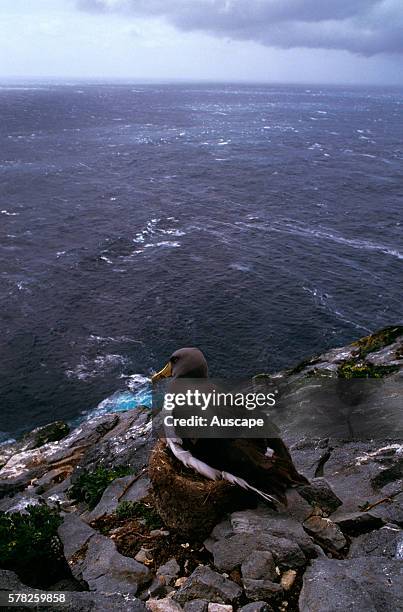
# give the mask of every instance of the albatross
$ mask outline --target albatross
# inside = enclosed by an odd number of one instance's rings
[[[165,441],[170,451],[183,465],[212,480],[222,479],[251,491],[273,505],[279,502],[287,505],[286,492],[288,488],[309,484],[308,480],[297,471],[287,447],[280,437],[266,438],[183,438],[168,436]],[[208,375],[208,364],[201,350],[193,348],[180,348],[172,354],[167,364],[151,378],[153,384],[164,378],[171,378],[167,391],[172,392],[176,387],[174,382],[181,378],[198,379],[206,379]]]

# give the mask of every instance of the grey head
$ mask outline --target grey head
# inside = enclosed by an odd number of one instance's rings
[[[164,368],[152,376],[152,382],[154,383],[163,378],[169,377],[178,378],[208,378],[208,367],[207,362],[203,354],[198,348],[192,347],[186,347],[177,350],[173,353]]]

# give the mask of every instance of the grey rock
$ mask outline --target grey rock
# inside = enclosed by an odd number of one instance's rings
[[[42,497],[45,499],[47,504],[52,506],[59,505],[64,510],[70,511],[74,505],[74,502],[68,496],[68,491],[71,485],[71,480],[69,476],[65,478],[60,482],[58,482],[49,488],[47,486],[45,490],[42,494]],[[35,487],[35,490],[38,491],[38,487]],[[52,469],[51,472],[55,472]]]
[[[106,610],[109,612],[147,612],[144,604],[135,597],[126,597],[119,593],[114,593],[110,595],[90,592],[72,592],[67,595],[67,600],[69,604],[69,608],[75,612],[105,612]],[[59,605],[60,610],[66,610],[66,604]],[[43,610],[49,610],[49,608],[43,608]]]
[[[68,424],[63,421],[56,421],[36,428],[24,435],[21,441],[21,446],[20,450],[28,450],[40,447],[50,442],[58,441],[66,437],[70,431]]]
[[[319,516],[312,516],[303,523],[304,529],[317,540],[320,545],[331,551],[340,551],[347,546],[347,541],[339,527],[332,521],[330,519]]]
[[[392,500],[388,501],[386,500],[384,503],[377,506],[371,510],[371,514],[383,520],[384,523],[394,523],[400,526],[403,526],[403,492],[399,495],[394,497]]]
[[[402,337],[398,341],[391,344],[383,348],[378,351],[370,353],[366,356],[366,361],[374,365],[394,365],[401,366],[401,359],[397,358],[396,355],[397,352],[402,350]]]
[[[257,601],[248,604],[239,609],[239,612],[272,612],[273,608],[268,604],[264,601]]]
[[[40,447],[49,442],[59,441],[69,433],[69,427],[64,421],[57,421],[46,425],[38,427],[25,434],[20,440],[4,444],[0,448],[0,467],[6,464],[10,457],[18,453]]]
[[[223,604],[215,603],[209,603],[208,606],[208,612],[233,612],[233,608],[232,605]]]
[[[158,575],[153,578],[151,582],[138,596],[140,600],[146,600],[150,598],[164,598],[167,594],[166,584],[163,577]]]
[[[23,513],[27,513],[27,507],[30,506],[44,505],[45,503],[42,497],[39,496],[32,492],[27,489],[25,491],[17,493],[12,497],[6,497],[0,500],[0,511],[8,513],[18,512]]]
[[[338,496],[334,493],[329,485],[324,478],[313,478],[309,485],[299,486],[297,490],[300,495],[313,506],[317,506],[327,513],[330,514],[335,511],[338,507],[342,505],[342,502]]]
[[[76,515],[70,514],[65,516],[62,524],[59,528],[58,533],[64,548],[64,554],[74,576],[77,580],[88,585],[91,590],[107,593],[119,592],[128,593],[135,595],[139,587],[149,581],[150,573],[147,567],[128,557],[121,555],[116,549],[115,543],[110,539],[97,533]]]
[[[241,567],[241,571],[243,579],[262,580],[269,580],[274,582],[278,580],[278,576],[276,572],[276,567],[273,556],[269,551],[254,551],[251,555],[244,560]]]
[[[345,443],[334,449],[326,465],[326,479],[335,493],[343,502],[343,513],[354,512],[367,501],[371,503],[378,501],[382,495],[374,489],[373,483],[375,478],[380,474],[385,467],[385,461],[393,462],[396,458],[396,451],[400,446],[396,444],[383,444],[379,441],[354,442]],[[373,513],[382,511],[378,507],[370,512]],[[389,450],[393,451],[392,455],[386,456]]]
[[[290,450],[293,460],[299,471],[310,480],[316,477],[319,466],[325,463],[331,452],[329,448],[327,439],[324,440],[319,438],[320,439],[305,439],[301,440],[299,439],[291,445]]]
[[[196,599],[186,603],[183,608],[185,612],[208,612],[208,603],[206,600],[200,599]]]
[[[139,586],[145,584],[150,579],[150,573],[147,567],[128,557],[121,555],[116,549],[114,542],[108,538],[97,534],[89,540],[87,553],[79,572],[91,590],[99,591],[105,593],[112,593],[114,592],[136,594]]]
[[[332,515],[332,520],[340,527],[344,534],[351,535],[358,535],[361,533],[365,533],[379,528],[383,526],[384,522],[381,518],[374,515],[369,512],[357,512],[353,513]]]
[[[403,530],[393,525],[387,525],[375,531],[358,536],[352,540],[347,558],[352,558],[368,556],[386,557],[392,559],[394,558],[403,560]]]
[[[71,576],[67,578],[63,578],[49,586],[47,590],[52,591],[82,591],[82,587],[78,581]]]
[[[383,469],[371,479],[372,486],[377,490],[382,488],[391,483],[403,478],[403,456],[397,453],[397,449],[390,449],[385,464],[388,466]]]
[[[243,581],[244,585],[246,596],[250,599],[257,601],[264,599],[267,600],[275,600],[281,596],[283,592],[283,590],[280,584],[273,582],[269,580],[256,580],[248,579]]]
[[[125,493],[122,496],[119,501],[122,502],[124,501],[137,502],[142,500],[150,494],[151,488],[151,484],[149,479],[145,474],[132,483],[127,489]]]
[[[105,612],[106,610],[109,612],[147,612],[144,604],[135,597],[125,596],[119,593],[107,594],[103,594],[88,592],[75,592],[68,595],[71,610],[75,612]],[[59,608],[66,611],[65,604]]]
[[[106,467],[129,466],[134,474],[147,465],[149,454],[155,442],[151,425],[151,411],[147,408],[137,408],[120,414],[118,422],[111,431],[105,433],[97,445],[91,445],[83,455],[77,467],[77,475],[83,470],[90,470],[101,464]]]
[[[124,596],[119,593],[114,593],[110,595],[98,593],[90,592],[71,591],[66,593],[66,603],[56,603],[52,604],[52,609],[57,610],[74,610],[74,612],[112,612],[146,612],[144,604],[134,597]],[[23,584],[14,572],[5,570],[0,570],[0,592],[14,592],[35,593],[42,594],[43,590],[34,589]],[[49,611],[49,606],[43,606],[39,605],[30,607],[30,609],[38,611]]]
[[[148,549],[142,547],[135,556],[135,560],[141,563],[144,563],[152,560],[152,549]]]
[[[315,560],[305,573],[299,603],[300,612],[344,612],[348,610],[352,612],[378,612],[382,610],[400,610],[403,599],[403,565],[401,561],[385,559],[384,557],[363,557],[349,560],[321,559]]]
[[[28,587],[21,582],[18,576],[15,572],[8,570],[0,569],[0,591],[10,592],[19,591],[23,590],[27,592],[35,592],[35,589]]]
[[[245,533],[254,534],[257,539],[259,532],[272,536],[289,539],[298,545],[307,556],[313,557],[317,556],[316,548],[311,539],[304,530],[300,522],[288,514],[288,508],[284,511],[277,512],[265,506],[261,506],[256,509],[241,511],[232,513],[230,518],[233,532],[239,534]],[[304,511],[300,516],[302,521],[308,517],[308,513]],[[295,493],[299,500],[300,506],[304,506],[304,501]],[[312,508],[307,504],[309,511],[309,516],[312,512]],[[214,530],[211,535],[213,536]]]
[[[47,443],[37,448],[22,450],[12,454],[0,471],[0,497],[14,493],[23,489],[35,478],[40,478],[46,473],[63,465],[64,470],[69,473],[77,464],[85,453],[91,447],[96,447],[98,443],[105,434],[116,426],[120,418],[116,415],[107,414],[83,423],[61,440]]]
[[[165,563],[165,564],[160,566],[157,570],[157,575],[163,576],[167,585],[169,585],[173,583],[179,574],[180,570],[180,567],[175,558],[172,558]]]
[[[300,547],[294,542],[288,539],[273,536],[263,533],[258,533],[255,535],[244,533],[240,533],[218,541],[213,545],[212,549],[214,560],[214,565],[220,570],[230,572],[245,561],[253,552],[262,550],[271,552],[275,559],[276,564],[285,569],[303,567],[306,563],[306,558]]]
[[[149,493],[149,481],[147,477],[139,478],[135,475],[128,475],[114,480],[105,490],[100,500],[94,509],[90,512],[85,513],[83,517],[87,522],[91,522],[100,518],[105,515],[111,514],[115,512],[119,504],[123,501],[139,501]],[[127,496],[132,488],[134,489],[131,495]]]
[[[211,537],[216,540],[224,538],[232,534],[233,532],[233,525],[232,520],[226,519],[215,526],[211,533]],[[235,515],[231,515],[231,518]]]
[[[73,556],[79,551],[88,543],[89,539],[95,535],[96,531],[80,519],[80,517],[73,513],[69,513],[64,516],[63,522],[58,529],[58,535],[63,545],[65,558],[69,562]]]
[[[242,593],[242,589],[237,584],[218,573],[205,566],[199,566],[191,575],[186,582],[177,592],[172,598],[182,605],[191,600],[196,599],[204,599],[219,603],[232,604],[238,601]]]

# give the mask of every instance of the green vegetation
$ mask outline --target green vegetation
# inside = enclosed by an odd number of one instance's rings
[[[123,466],[112,468],[108,468],[100,466],[93,471],[83,472],[77,479],[69,490],[69,497],[77,501],[83,501],[88,504],[90,509],[94,508],[102,496],[103,492],[111,482],[117,478],[131,474],[130,468]]]
[[[391,344],[401,335],[403,335],[403,326],[391,326],[393,327],[388,327],[373,334],[360,339],[353,343],[354,346],[358,347],[359,351],[359,356],[362,360],[368,354],[379,350]]]
[[[350,360],[345,362],[338,367],[338,374],[339,378],[349,379],[358,378],[366,378],[379,379],[398,370],[400,366],[389,366],[375,365],[364,362],[358,362],[354,360]]]
[[[135,502],[125,501],[120,503],[116,511],[116,516],[120,519],[126,519],[133,518],[142,519],[148,528],[153,529],[157,529],[162,526],[162,522],[159,516],[155,510],[151,505],[141,502]]]
[[[0,567],[14,571],[22,578],[24,582],[38,584],[50,583],[64,567],[65,563],[62,551],[62,546],[57,535],[57,530],[62,521],[58,511],[51,509],[45,505],[27,506],[25,513],[10,513],[0,512]],[[42,576],[43,580],[38,580],[38,573]]]
[[[56,421],[44,426],[39,427],[27,433],[23,436],[21,441],[23,444],[28,443],[28,448],[38,448],[47,443],[61,440],[63,438],[69,433],[70,429],[66,423],[62,421]]]

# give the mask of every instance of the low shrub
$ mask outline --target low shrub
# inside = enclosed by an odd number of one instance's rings
[[[44,505],[27,506],[25,513],[16,512],[12,513],[0,512],[0,568],[15,571],[25,583],[36,585],[46,585],[58,579],[65,571],[66,564],[61,543],[57,535],[57,530],[62,521],[59,512]]]
[[[94,508],[102,496],[103,492],[111,482],[117,478],[131,474],[130,468],[123,466],[112,468],[107,468],[102,465],[91,471],[82,472],[69,490],[69,497],[77,501],[83,501],[88,504],[90,509]]]
[[[142,519],[147,527],[150,529],[157,529],[161,527],[162,523],[161,519],[155,510],[150,504],[139,502],[123,501],[117,506],[116,515],[119,519],[126,519],[133,518]]]

